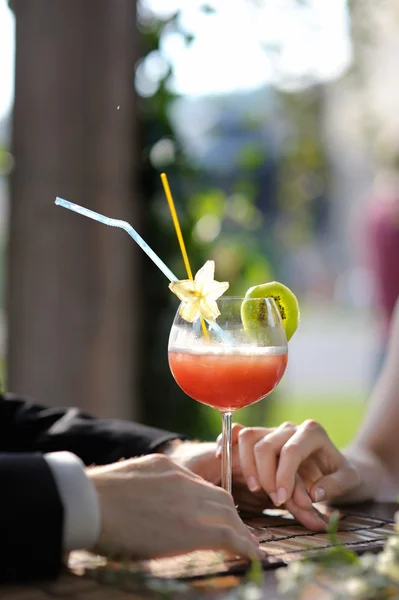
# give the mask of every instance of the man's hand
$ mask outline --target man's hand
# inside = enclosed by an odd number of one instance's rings
[[[102,529],[95,551],[129,558],[142,559],[180,554],[200,549],[224,550],[233,554],[252,558],[258,556],[258,546],[238,515],[231,496],[221,489],[205,481],[190,471],[175,464],[165,456],[156,454],[101,467],[87,468],[87,474],[97,490],[102,518]]]

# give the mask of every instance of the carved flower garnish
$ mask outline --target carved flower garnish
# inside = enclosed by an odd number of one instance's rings
[[[171,282],[168,287],[175,293],[182,302],[179,313],[182,318],[191,323],[201,317],[209,321],[214,321],[220,314],[216,301],[229,287],[229,282],[219,282],[214,280],[214,275],[215,265],[214,261],[209,260],[205,264],[196,274],[194,280],[183,280]]]

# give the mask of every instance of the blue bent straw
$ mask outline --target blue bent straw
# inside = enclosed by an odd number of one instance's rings
[[[150,258],[170,281],[177,281],[178,279],[153,250],[149,246],[131,225],[126,221],[110,218],[88,209],[64,199],[57,197],[55,201],[55,204],[107,225],[124,229]],[[220,334],[224,338],[226,338],[221,328],[215,323],[207,320],[208,325]]]
[[[141,248],[152,260],[170,281],[177,281],[177,278],[165,264],[128,222],[121,220],[110,218],[71,202],[57,197],[54,204],[56,204],[107,225],[124,229],[134,240]]]

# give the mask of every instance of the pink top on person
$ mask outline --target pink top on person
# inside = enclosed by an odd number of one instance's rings
[[[384,325],[384,333],[388,333],[396,300],[399,295],[399,188],[397,194],[376,195],[372,198],[365,216],[365,233],[366,249],[369,265],[372,271],[376,287],[378,307],[383,311]]]

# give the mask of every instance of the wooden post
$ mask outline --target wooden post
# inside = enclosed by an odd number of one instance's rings
[[[138,223],[135,170],[136,150],[135,145],[134,64],[136,51],[135,0],[14,0],[12,6],[16,15],[16,55],[15,100],[12,142],[16,168],[12,176],[8,276],[8,390],[32,395],[35,400],[51,405],[75,405],[102,417],[138,417],[137,349],[140,306],[140,252],[125,232],[102,225],[53,204],[57,195],[106,215]]]

